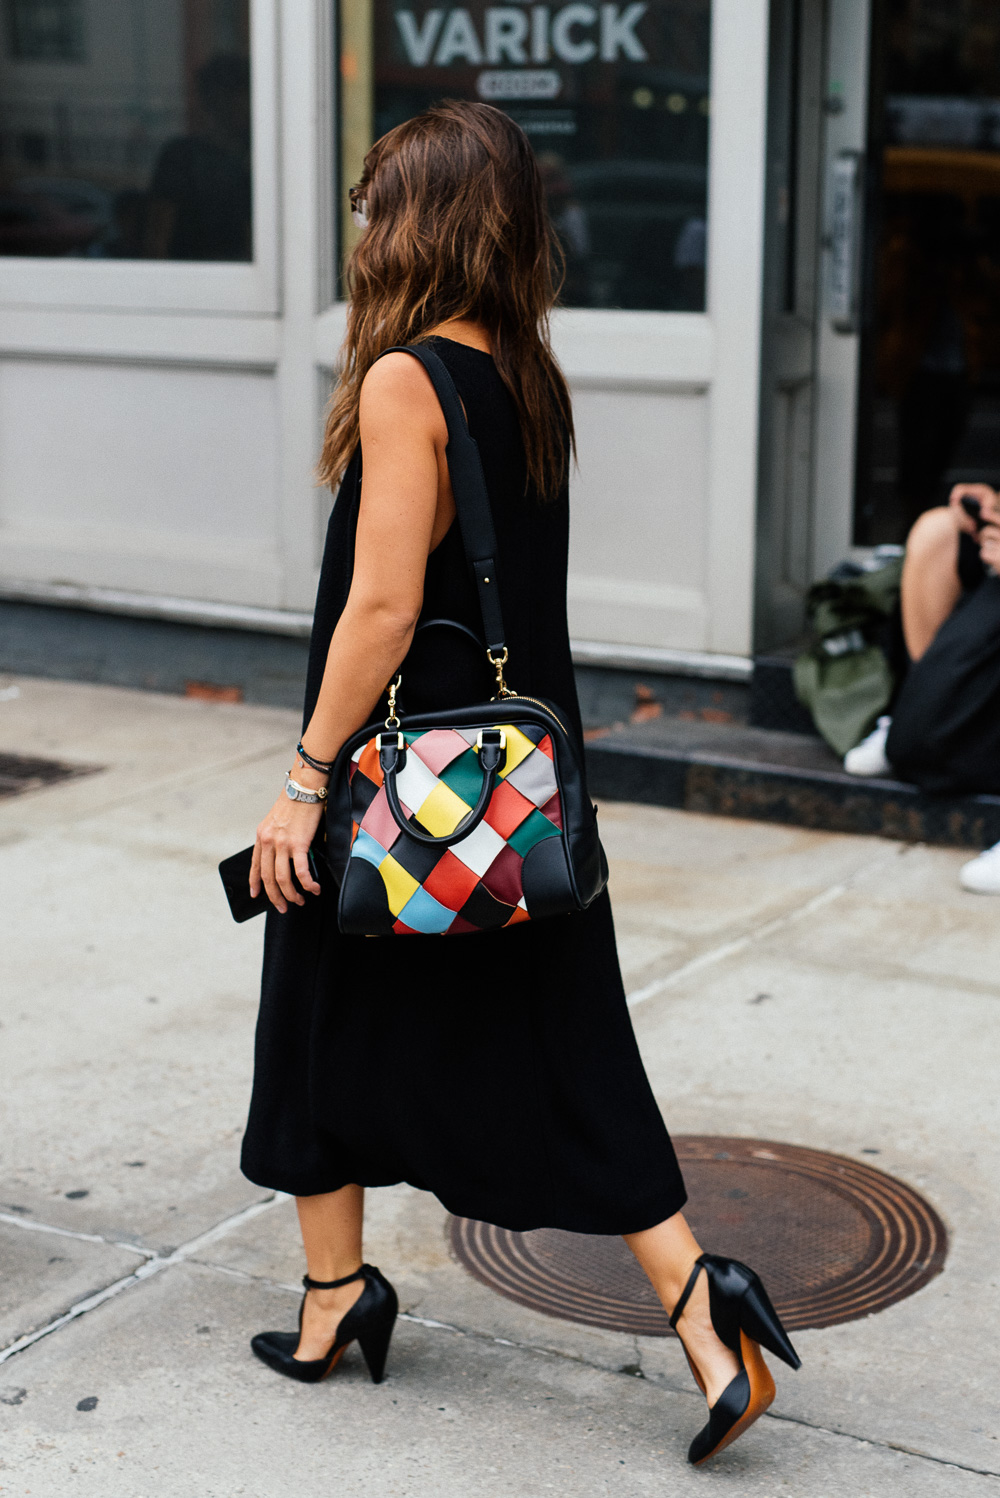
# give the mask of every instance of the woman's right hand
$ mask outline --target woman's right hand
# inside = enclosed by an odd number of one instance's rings
[[[292,868],[303,890],[313,894],[320,894],[320,886],[312,876],[308,855],[324,812],[324,803],[291,801],[283,791],[257,829],[250,875],[250,894],[254,899],[264,887],[271,903],[279,912],[285,913],[288,903],[304,905],[305,900],[292,881]]]
[[[974,537],[978,537],[978,527],[976,522],[964,509],[961,502],[964,497],[978,501],[981,507],[984,519],[997,512],[998,497],[996,491],[985,483],[960,483],[953,486],[949,496],[949,506],[954,510],[959,530]]]

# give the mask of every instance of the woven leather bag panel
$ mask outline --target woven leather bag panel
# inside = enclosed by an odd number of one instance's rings
[[[374,737],[354,751],[349,769],[353,825],[350,855],[344,879],[350,879],[352,859],[364,859],[376,868],[383,881],[396,934],[457,934],[498,929],[530,919],[522,888],[521,872],[525,854],[543,839],[562,836],[563,822],[551,737],[535,724],[496,724],[506,735],[506,758],[483,821],[468,836],[441,850],[417,842],[403,834],[389,810]],[[405,734],[407,758],[395,781],[405,817],[436,837],[449,835],[474,807],[482,781],[474,729],[437,729]]]

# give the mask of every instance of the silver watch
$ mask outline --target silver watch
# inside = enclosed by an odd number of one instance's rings
[[[319,804],[327,800],[328,791],[322,787],[314,790],[303,786],[292,778],[290,772],[286,772],[285,781],[285,793],[290,800],[313,804]]]

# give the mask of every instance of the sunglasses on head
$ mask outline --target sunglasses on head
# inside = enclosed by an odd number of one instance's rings
[[[369,224],[367,205],[367,200],[364,195],[365,189],[358,184],[349,190],[349,200],[351,208],[352,220],[359,229],[363,230],[367,228]]]

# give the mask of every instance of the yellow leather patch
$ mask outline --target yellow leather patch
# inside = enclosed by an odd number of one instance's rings
[[[397,916],[414,893],[419,887],[418,881],[403,868],[389,853],[379,866],[379,871],[386,886],[389,908],[393,916]]]
[[[420,822],[429,832],[438,837],[452,833],[464,817],[470,812],[471,808],[443,781],[439,781],[433,790],[422,803],[417,814]]]
[[[514,770],[536,747],[522,732],[512,725],[503,725],[506,741],[506,757],[500,778],[504,778]]]

